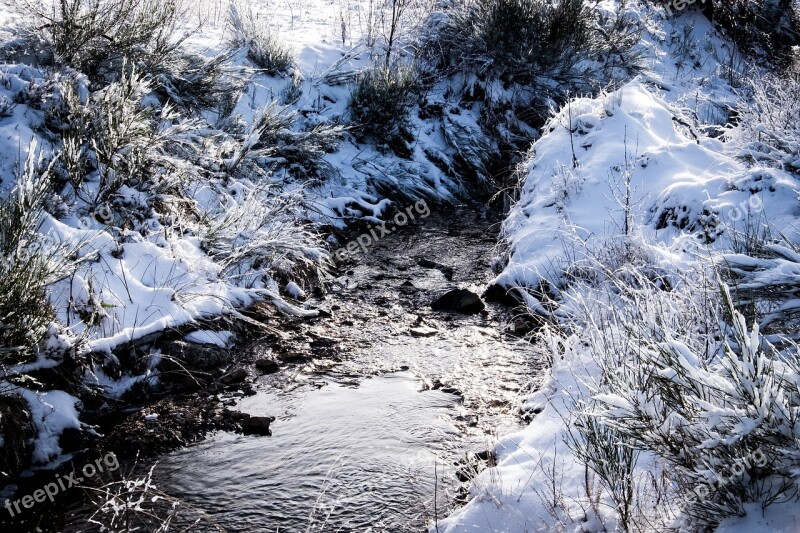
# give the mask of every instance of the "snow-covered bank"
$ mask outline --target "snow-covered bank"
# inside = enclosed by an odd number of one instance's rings
[[[649,30],[643,42],[651,70],[616,91],[593,98],[575,98],[557,112],[525,162],[519,200],[512,208],[502,231],[508,245],[507,260],[495,282],[520,294],[532,312],[547,316],[563,330],[545,329],[540,340],[550,344],[554,367],[540,390],[526,401],[525,409],[535,415],[527,430],[502,438],[497,445],[498,466],[484,471],[472,482],[470,503],[430,531],[649,531],[665,529],[693,530],[727,515],[719,531],[795,531],[800,523],[800,507],[789,491],[762,515],[761,506],[779,491],[781,483],[793,484],[794,445],[775,453],[761,472],[750,463],[737,474],[730,471],[761,443],[765,450],[772,437],[758,437],[771,423],[771,409],[778,413],[796,408],[795,400],[751,414],[761,400],[742,400],[733,392],[741,381],[769,396],[770,387],[737,366],[753,364],[779,368],[775,380],[790,397],[797,377],[794,363],[787,369],[781,361],[797,361],[796,346],[777,353],[747,324],[741,334],[753,342],[751,349],[724,324],[731,311],[718,299],[717,280],[728,264],[719,257],[732,251],[741,252],[769,230],[797,242],[799,181],[790,163],[794,159],[742,135],[743,125],[720,138],[728,123],[727,109],[752,107],[719,60],[731,47],[699,12],[690,11],[675,19],[662,19],[654,9],[638,6]],[[674,393],[675,383],[713,383],[727,392],[723,400],[707,394],[690,402],[692,417],[676,410],[648,386],[658,374],[674,382],[664,387]],[[659,421],[665,442],[684,454],[680,460],[647,440],[645,425],[628,435],[629,425],[648,418]],[[765,276],[795,278],[790,265],[775,266]],[[759,149],[772,155],[751,158],[741,145]],[[640,357],[651,349],[671,362]],[[769,132],[769,128],[749,120],[751,131]],[[792,426],[777,424],[791,442]],[[736,336],[729,352],[722,340]],[[737,255],[745,272],[748,262]],[[763,493],[751,488],[762,482]]]

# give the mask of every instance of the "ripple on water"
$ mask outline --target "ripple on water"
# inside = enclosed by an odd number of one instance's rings
[[[203,510],[228,530],[269,531],[334,531],[364,530],[371,527],[373,531],[420,531],[432,515],[433,503],[426,501],[434,491],[434,470],[440,475],[439,486],[452,482],[452,471],[442,471],[448,441],[457,438],[458,431],[451,423],[458,397],[438,391],[419,391],[420,383],[410,373],[402,372],[366,379],[356,388],[333,383],[303,394],[267,390],[243,401],[239,408],[245,412],[277,415],[272,437],[264,438],[220,434],[201,444],[164,457],[156,471],[160,488]],[[446,507],[442,493],[440,512]]]

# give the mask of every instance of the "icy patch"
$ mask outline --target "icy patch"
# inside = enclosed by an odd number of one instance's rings
[[[187,342],[198,344],[207,344],[216,346],[222,348],[229,348],[233,345],[234,335],[231,331],[196,330],[186,335],[184,338]]]

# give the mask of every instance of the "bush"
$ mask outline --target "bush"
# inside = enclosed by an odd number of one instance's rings
[[[637,27],[618,13],[614,18],[596,12],[581,0],[474,0],[464,5],[453,2],[429,19],[422,40],[422,53],[440,69],[450,73],[464,69],[482,76],[531,85],[539,78],[548,77],[558,80],[572,78],[576,73],[572,70],[584,60],[593,59],[605,63],[612,59],[624,68],[635,68],[633,57],[623,57],[637,41],[639,34]]]
[[[416,101],[417,95],[417,83],[413,68],[400,66],[388,67],[374,66],[358,76],[350,94],[350,108],[351,120],[355,132],[359,136],[390,145],[395,149],[408,150],[403,139],[409,135],[409,114]]]
[[[718,284],[713,266],[700,260],[691,268],[666,267],[658,258],[661,249],[637,245],[635,234],[610,247],[605,243],[570,261],[571,288],[562,292],[557,317],[569,334],[556,333],[551,352],[556,363],[576,370],[577,394],[565,385],[563,394],[577,396],[568,418],[568,442],[577,458],[598,476],[616,506],[618,529],[647,531],[672,528],[691,531],[712,530],[722,519],[743,514],[747,503],[754,502],[765,506],[797,497],[797,474],[800,458],[795,431],[800,405],[796,387],[800,376],[800,347],[789,341],[778,347],[762,336],[759,326],[745,320],[725,287]],[[775,283],[764,292],[777,294],[785,292],[778,282],[793,283],[784,273],[793,271],[788,265],[775,264],[753,277]],[[650,494],[644,470],[664,471],[667,477]],[[741,269],[752,271],[757,261],[741,257]],[[791,292],[785,296],[788,303],[797,297]],[[742,280],[757,291],[750,278]]]
[[[54,244],[49,246],[43,243],[42,236],[37,233],[44,216],[43,204],[49,189],[52,167],[52,163],[46,166],[35,158],[36,148],[33,144],[23,173],[17,176],[17,184],[7,198],[0,200],[0,368],[5,369],[15,364],[29,362],[48,333],[54,314],[45,294],[45,287],[67,273],[71,265],[68,258],[70,254],[64,246]]]
[[[629,511],[653,506],[645,501],[632,501],[639,497],[631,477],[636,451],[656,460],[656,467],[664,468],[670,482],[660,487],[653,515],[665,529],[676,511],[684,523],[671,522],[681,530],[711,530],[724,518],[744,515],[745,503],[756,502],[765,505],[798,497],[796,486],[800,456],[794,431],[800,406],[796,385],[800,376],[800,346],[788,341],[778,348],[761,335],[758,325],[749,326],[724,285],[719,293],[709,281],[711,272],[691,270],[673,278],[667,286],[652,277],[642,265],[625,261],[615,266],[606,261],[593,264],[595,276],[566,294],[560,313],[573,336],[557,334],[552,356],[581,362],[579,352],[588,354],[601,373],[588,380],[586,397],[576,399],[569,442],[577,457],[598,474],[614,500],[622,526],[627,530],[640,519]],[[656,525],[647,521],[642,530],[652,530]]]
[[[758,54],[762,53],[782,67],[787,66],[793,59],[792,47],[800,43],[800,20],[795,3],[791,0],[768,0],[764,1],[746,0],[709,0],[705,10],[710,19],[721,26],[737,45],[746,52]]]
[[[147,219],[154,215],[155,209],[185,195],[184,189],[189,179],[205,171],[186,159],[186,154],[194,153],[194,145],[204,139],[192,136],[191,132],[200,129],[199,120],[183,119],[172,105],[144,105],[145,98],[152,93],[152,84],[146,81],[138,70],[125,66],[120,80],[88,96],[79,79],[67,78],[58,80],[55,86],[53,101],[45,116],[47,126],[61,137],[60,155],[54,167],[53,180],[59,195],[79,215],[89,215],[107,226],[140,230]]]
[[[246,48],[248,59],[254,64],[268,74],[273,75],[286,74],[293,68],[295,59],[293,51],[283,45],[278,37],[266,23],[256,18],[252,12],[248,10],[245,16],[242,16],[237,8],[232,3],[229,8],[229,23],[232,34],[229,39],[230,46],[235,49]]]
[[[748,319],[757,320],[763,331],[798,339],[797,331],[800,324],[800,309],[796,303],[800,297],[800,276],[786,274],[800,271],[800,245],[778,238],[772,239],[767,232],[751,235],[744,235],[739,239],[747,239],[749,249],[741,253],[724,254],[719,262],[719,266],[735,297],[737,311],[747,313]]]
[[[333,174],[335,170],[321,157],[326,153],[333,151],[344,134],[344,128],[335,124],[318,124],[296,131],[301,114],[280,106],[273,102],[266,107],[253,121],[248,127],[240,129],[237,122],[229,122],[225,127],[230,136],[220,155],[224,167],[229,174],[239,174],[249,177],[265,175],[268,169],[281,168],[291,169],[299,177],[324,177]]]
[[[800,347],[793,345],[786,351],[779,350],[761,337],[757,324],[749,329],[743,316],[736,312],[727,290],[722,289],[725,308],[731,317],[730,329],[716,332],[723,340],[720,352],[710,352],[695,341],[676,335],[657,321],[633,326],[628,360],[606,371],[609,393],[600,398],[606,407],[598,414],[604,423],[623,433],[637,448],[654,453],[668,464],[674,480],[682,486],[687,497],[683,507],[693,527],[710,528],[729,516],[744,516],[744,503],[757,502],[765,506],[780,500],[797,497],[797,474],[800,458],[794,429],[800,404],[796,384],[800,376]]]
[[[800,173],[800,72],[794,72],[784,75],[770,74],[759,76],[751,82],[751,99],[741,103],[738,108],[738,123],[727,131],[727,137],[736,148],[736,156],[754,163],[781,168],[794,173]]]
[[[148,70],[177,48],[182,40],[175,37],[182,14],[182,0],[60,0],[51,8],[51,4],[26,0],[7,0],[8,6],[22,17],[26,24],[25,36],[30,40],[29,46],[42,49],[37,55],[46,63],[58,66],[69,66],[87,74],[94,80],[109,81],[116,78],[125,58]]]
[[[265,272],[273,277],[290,275],[297,272],[306,272],[316,276],[321,256],[315,253],[316,236],[311,227],[297,222],[304,196],[296,194],[278,194],[268,185],[260,185],[245,196],[240,203],[222,210],[206,213],[201,222],[200,240],[203,250],[222,267],[222,276],[227,279],[234,279],[242,285],[247,286],[258,282]]]
[[[59,86],[60,105],[51,109],[47,119],[52,128],[60,130],[64,144],[64,153],[61,163],[64,177],[72,186],[74,192],[92,206],[109,199],[122,185],[144,180],[148,164],[148,153],[155,140],[155,119],[157,115],[153,109],[142,105],[142,100],[150,90],[150,85],[133,69],[124,69],[122,79],[84,99],[79,96],[71,79],[62,80]]]
[[[210,58],[199,55],[176,51],[163,59],[160,63],[151,67],[149,73],[153,78],[155,91],[177,105],[189,111],[196,111],[204,109],[216,109],[219,117],[224,118],[232,112],[246,82],[243,69],[230,63],[230,54],[221,54]]]

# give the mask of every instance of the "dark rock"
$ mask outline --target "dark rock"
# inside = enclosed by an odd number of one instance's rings
[[[452,311],[467,314],[473,314],[481,312],[486,307],[478,295],[466,289],[453,289],[437,299],[431,305],[432,309],[439,311]]]
[[[486,290],[483,294],[483,297],[487,300],[497,302],[510,307],[515,307],[520,304],[521,300],[517,295],[514,289],[507,289],[507,288],[497,284],[493,284],[488,286]]]
[[[278,362],[272,359],[266,358],[261,358],[256,361],[255,365],[257,369],[266,374],[277,372],[280,368]]]
[[[221,382],[227,385],[239,383],[243,382],[247,377],[247,371],[243,368],[237,368],[223,375],[220,379]]]
[[[59,437],[58,443],[64,453],[69,453],[87,447],[92,435],[77,428],[65,428]]]
[[[251,416],[251,417],[243,419],[241,423],[242,431],[245,435],[254,435],[271,436],[270,424],[276,419],[274,417],[264,416]]]
[[[203,370],[215,368],[228,364],[232,359],[232,354],[229,350],[212,345],[191,343],[184,341],[175,341],[167,346],[163,352],[179,360],[183,366]]]
[[[319,337],[309,343],[312,348],[322,348],[335,346],[338,342],[334,339],[323,337]]]
[[[473,474],[463,470],[457,470],[456,475],[457,479],[461,482],[466,482],[470,481],[473,477]]]
[[[481,461],[490,462],[488,461],[494,462],[496,461],[496,457],[493,451],[489,450],[484,451],[475,453],[475,458]]]

